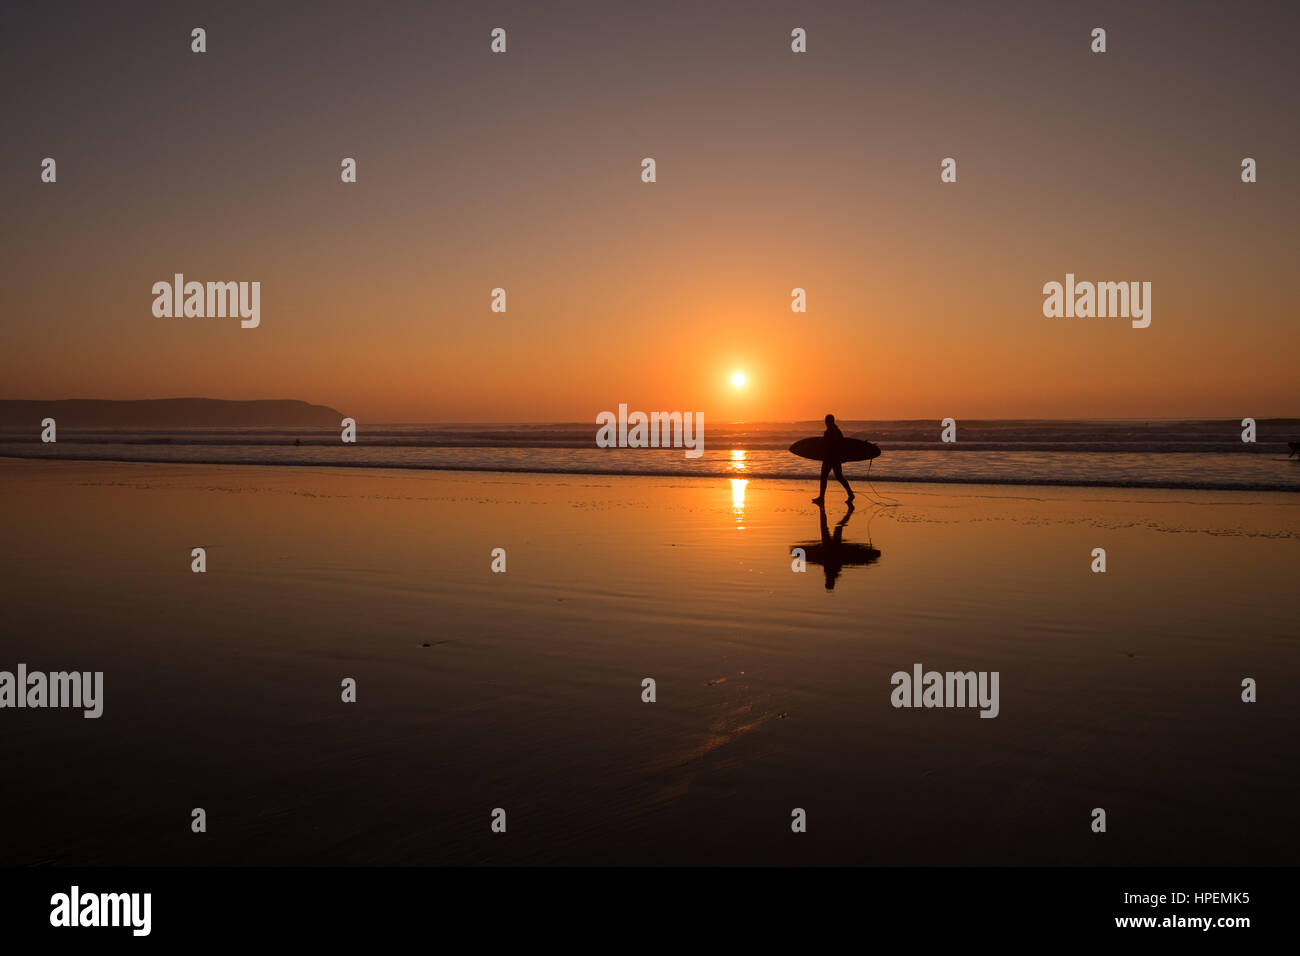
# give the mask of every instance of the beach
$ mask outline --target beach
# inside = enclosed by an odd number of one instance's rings
[[[1297,855],[1295,744],[1300,715],[1300,652],[1292,603],[1300,544],[1300,496],[1286,492],[927,484],[858,485],[858,506],[834,538],[846,507],[832,484],[824,538],[811,480],[514,473],[0,459],[5,669],[103,671],[103,716],[91,720],[72,710],[8,710],[0,755],[8,781],[4,864],[551,864],[1290,865]],[[891,674],[924,669],[999,673],[1000,707],[992,720],[972,708],[894,708]],[[207,833],[191,833],[191,809],[206,810]],[[791,833],[792,809],[807,811],[807,833]],[[1241,701],[1244,678],[1258,681],[1258,703]],[[206,572],[191,572],[192,548],[206,549]],[[1107,832],[1091,831],[1093,808],[1106,809]],[[507,811],[506,833],[489,829],[494,808]],[[356,703],[339,699],[344,678],[356,680]],[[1107,572],[1093,573],[1094,548],[1106,549]],[[494,548],[505,549],[506,573],[492,573]],[[795,547],[811,559],[803,573],[792,571]],[[655,702],[642,701],[644,678],[655,680]]]

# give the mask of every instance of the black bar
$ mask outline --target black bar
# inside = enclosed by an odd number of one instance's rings
[[[733,945],[738,938],[769,944],[784,936],[813,952],[828,948],[833,935],[858,943],[885,938],[912,939],[923,949],[937,940],[982,942],[1083,939],[1181,945],[1200,938],[1228,945],[1285,931],[1295,878],[1294,869],[865,868],[698,869],[168,868],[13,868],[0,871],[0,917],[7,938],[82,944],[151,940],[165,944],[277,942],[336,946],[345,941],[424,940],[429,947],[495,945],[511,937],[536,944],[567,940],[613,948],[658,940],[664,945]],[[107,893],[150,893],[149,934],[138,938],[131,927],[53,927],[52,898],[76,885],[81,895]],[[1213,920],[1209,929],[1176,920]],[[1119,925],[1125,920],[1154,920],[1154,925]]]

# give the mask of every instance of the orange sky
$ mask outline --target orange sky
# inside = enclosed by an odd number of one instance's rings
[[[586,420],[615,407],[700,410],[713,419],[1074,417],[1261,417],[1297,415],[1295,274],[1297,66],[1281,22],[1225,20],[1192,8],[1179,18],[1107,3],[1087,14],[992,15],[958,5],[888,5],[870,15],[848,3],[796,15],[777,3],[739,12],[591,13],[563,29],[540,9],[429,22],[416,10],[358,24],[347,6],[318,4],[265,14],[203,11],[161,23],[96,46],[93,22],[25,31],[31,46],[5,68],[22,106],[8,124],[0,181],[7,212],[1,304],[1,398],[303,398],[373,421]],[[189,279],[262,282],[261,327],[247,330],[231,319],[155,319],[150,286],[180,271]],[[1082,280],[1152,282],[1152,326],[1137,331],[1124,319],[1044,319],[1041,286],[1070,272]],[[188,52],[188,22],[210,21],[210,53]],[[1109,26],[1111,53],[1090,55],[1086,40],[1094,19]],[[506,56],[486,52],[494,16],[511,31]],[[789,53],[791,18],[809,30],[809,54]],[[358,158],[359,183],[337,181],[342,156]],[[59,182],[38,183],[40,158],[58,159]],[[1259,160],[1259,183],[1239,182],[1241,157]],[[939,183],[939,160],[957,158],[958,183]],[[659,182],[640,182],[641,157],[656,157]],[[790,313],[792,287],[807,289],[808,314]],[[508,290],[508,313],[488,311],[495,286]],[[68,63],[57,78],[24,67],[41,61]],[[750,377],[743,391],[728,384],[737,369]]]

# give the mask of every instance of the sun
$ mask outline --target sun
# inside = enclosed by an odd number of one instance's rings
[[[731,378],[731,384],[735,387],[743,387],[746,383],[746,375],[742,372],[735,372]]]

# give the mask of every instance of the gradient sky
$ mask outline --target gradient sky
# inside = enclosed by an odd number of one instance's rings
[[[1042,417],[1261,417],[1298,415],[1296,289],[1300,4],[1220,3],[586,3],[211,3],[7,4],[0,14],[4,102],[0,167],[0,398],[292,398],[332,405],[364,421],[583,421],[614,408],[699,410],[714,420]],[[193,280],[260,280],[262,326],[246,331],[230,319],[155,319],[151,285],[178,272]],[[1153,322],[1143,331],[1120,319],[1044,319],[1041,286],[1069,272],[1081,279],[1152,282]],[[1107,28],[1109,53],[1088,52],[1092,27]],[[342,157],[358,159],[359,183],[339,183]],[[489,31],[508,29],[508,54],[489,53]],[[208,54],[190,53],[192,27],[208,29]],[[808,30],[808,54],[789,52],[792,27]],[[1240,183],[1243,156],[1259,161],[1259,183]],[[790,313],[792,287],[808,290],[808,314]],[[43,157],[58,160],[58,183],[38,182]],[[958,159],[958,183],[938,181],[944,156]],[[507,289],[509,312],[489,312],[491,289]],[[642,157],[658,160],[658,183],[640,182]],[[743,391],[728,384],[737,369],[750,378]]]

